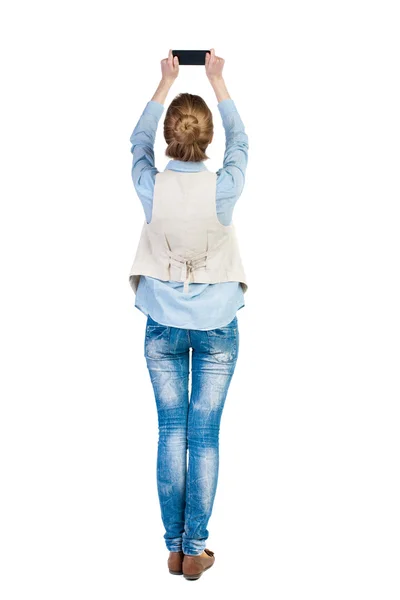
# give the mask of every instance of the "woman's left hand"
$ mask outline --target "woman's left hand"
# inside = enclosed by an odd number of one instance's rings
[[[177,56],[174,57],[170,48],[168,58],[162,59],[161,62],[162,78],[165,80],[174,81],[177,77],[179,73],[179,61]]]

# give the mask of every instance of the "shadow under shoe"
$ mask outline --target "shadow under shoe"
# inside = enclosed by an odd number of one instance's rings
[[[196,580],[208,569],[214,565],[215,559],[214,552],[206,548],[204,550],[208,556],[194,555],[188,555],[184,554],[184,557],[182,567],[184,578],[190,580]]]

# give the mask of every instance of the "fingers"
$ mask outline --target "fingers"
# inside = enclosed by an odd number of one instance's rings
[[[179,61],[178,56],[173,56],[173,54],[172,49],[169,49],[168,58],[164,60],[166,60],[167,61],[171,68],[175,68],[179,67]]]
[[[206,64],[207,66],[211,65],[222,64],[224,63],[224,59],[215,55],[215,49],[211,48],[209,52],[206,53]]]

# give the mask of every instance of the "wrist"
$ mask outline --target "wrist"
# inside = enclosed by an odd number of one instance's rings
[[[215,75],[213,76],[209,76],[208,78],[211,84],[216,83],[222,82],[223,80],[223,76],[221,75]]]
[[[161,82],[163,84],[167,86],[171,87],[175,80],[175,78],[167,77],[162,77]]]

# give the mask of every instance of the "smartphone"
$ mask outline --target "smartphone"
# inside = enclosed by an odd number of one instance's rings
[[[179,61],[179,65],[205,65],[205,61],[206,53],[211,51],[209,50],[172,50],[173,56],[177,56]]]

